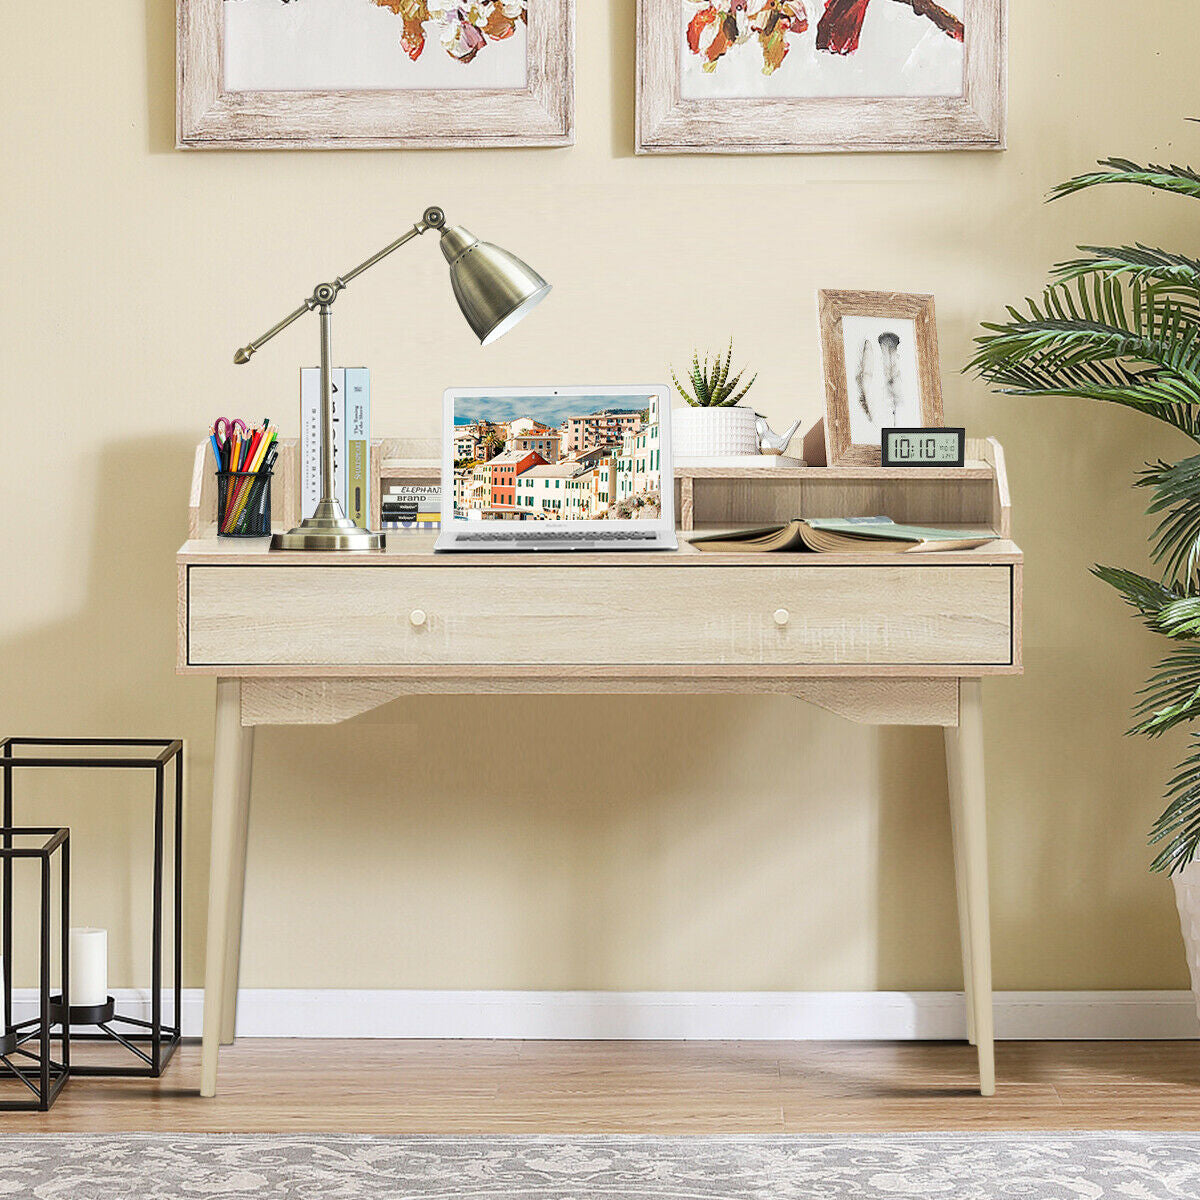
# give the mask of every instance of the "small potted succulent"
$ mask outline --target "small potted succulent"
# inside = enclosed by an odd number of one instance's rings
[[[680,459],[740,455],[755,455],[758,451],[756,415],[752,409],[739,407],[739,403],[747,394],[757,378],[757,374],[738,389],[746,368],[731,375],[733,344],[732,339],[725,355],[707,356],[702,364],[696,351],[688,377],[691,390],[683,384],[672,368],[672,377],[676,388],[689,407],[672,411],[672,422],[675,456]]]

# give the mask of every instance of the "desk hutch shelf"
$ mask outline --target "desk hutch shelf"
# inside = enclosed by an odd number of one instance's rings
[[[969,439],[964,467],[902,468],[859,465],[752,469],[736,467],[676,467],[676,512],[680,530],[782,521],[797,517],[888,515],[898,522],[940,525],[964,524],[992,528],[1001,538],[1011,538],[1011,517],[1003,450],[995,439]],[[402,484],[428,484],[440,481],[440,443],[437,439],[395,438],[372,441],[372,528],[379,528],[381,498],[387,487]],[[215,534],[217,498],[211,446],[206,440],[196,450],[189,516],[189,538]],[[286,530],[299,522],[298,453],[295,439],[282,439],[273,482],[273,527]]]

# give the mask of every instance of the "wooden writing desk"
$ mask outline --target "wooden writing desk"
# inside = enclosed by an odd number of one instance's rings
[[[999,540],[977,550],[881,558],[860,555],[704,554],[685,544],[678,553],[432,555],[432,535],[398,532],[378,555],[270,553],[264,541],[217,540],[210,451],[198,447],[189,539],[179,551],[178,672],[218,677],[201,1095],[215,1095],[219,1044],[232,1043],[235,1023],[254,727],[261,725],[337,723],[405,695],[436,693],[777,693],[797,697],[862,723],[942,726],[945,740],[969,1035],[978,1047],[981,1092],[993,1095],[994,1081],[981,677],[1021,672],[1021,552],[1010,538],[1010,510],[1002,451],[992,440],[970,442],[964,469],[797,468],[761,478],[721,469],[684,471],[677,483],[682,524],[752,523],[800,515],[889,515],[900,521],[991,525]],[[277,468],[276,527],[295,523],[294,445],[285,445]],[[414,445],[395,440],[373,447],[376,481],[387,469]]]

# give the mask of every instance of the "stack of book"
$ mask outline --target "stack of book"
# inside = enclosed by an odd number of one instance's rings
[[[371,508],[370,419],[370,380],[367,368],[335,368],[332,372],[332,419],[334,430],[334,496],[341,504],[343,513],[361,528],[369,528]],[[301,368],[301,516],[307,518],[313,515],[321,496],[321,451],[322,445],[320,372],[318,368]]]
[[[383,529],[436,530],[440,528],[441,501],[441,487],[436,484],[402,484],[388,487],[382,499],[381,520]]]

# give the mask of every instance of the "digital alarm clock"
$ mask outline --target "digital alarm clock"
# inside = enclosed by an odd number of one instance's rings
[[[963,466],[965,462],[965,428],[913,428],[886,428],[882,430],[881,462],[884,467],[918,467]]]

